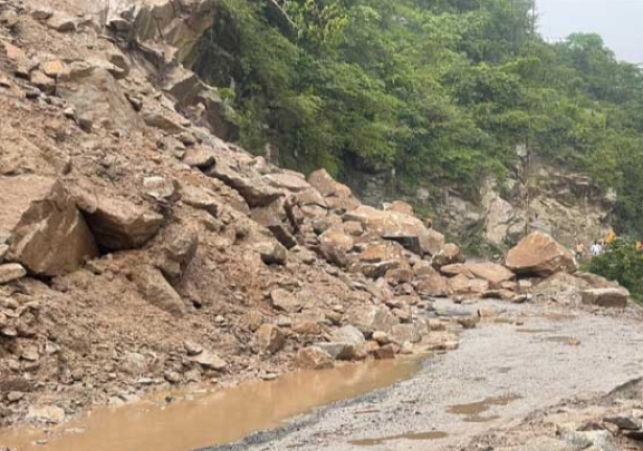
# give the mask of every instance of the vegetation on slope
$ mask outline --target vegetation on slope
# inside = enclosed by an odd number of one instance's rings
[[[396,190],[405,190],[421,180],[424,185],[475,189],[484,175],[491,173],[501,177],[514,171],[517,145],[527,145],[531,152],[555,165],[589,173],[602,187],[617,189],[619,232],[643,234],[643,75],[639,67],[618,61],[598,35],[576,34],[559,43],[546,43],[536,32],[529,0],[222,0],[222,10],[202,46],[202,57],[196,71],[221,88],[241,129],[241,143],[250,150],[261,151],[268,145],[279,152],[280,163],[306,172],[322,165],[340,177],[348,167],[364,170],[396,170]]]

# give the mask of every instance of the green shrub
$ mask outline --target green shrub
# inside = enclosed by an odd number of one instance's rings
[[[639,301],[643,301],[643,252],[636,249],[636,243],[630,239],[625,238],[623,239],[618,239],[607,248],[606,252],[599,256],[594,258],[588,265],[587,269],[591,272],[611,280],[617,281],[631,292],[632,296]]]

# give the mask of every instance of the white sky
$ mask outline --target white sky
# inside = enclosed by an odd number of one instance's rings
[[[615,51],[618,58],[635,63],[643,63],[643,0],[536,0],[538,12],[540,17],[540,30],[544,37],[551,39],[561,39],[574,32],[592,32],[600,34],[611,49]]]

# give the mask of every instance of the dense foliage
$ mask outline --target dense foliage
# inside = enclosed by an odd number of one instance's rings
[[[627,239],[618,239],[608,247],[607,251],[601,255],[592,259],[587,268],[590,272],[600,275],[610,280],[617,281],[622,285],[629,289],[633,297],[639,301],[643,301],[643,252],[636,249],[635,241]]]
[[[307,172],[322,165],[341,177],[349,166],[365,171],[395,169],[397,190],[422,182],[426,186],[454,186],[462,190],[476,187],[484,174],[510,175],[516,158],[516,146],[521,145],[555,165],[588,172],[605,188],[614,188],[618,194],[619,229],[643,234],[643,73],[637,66],[617,61],[598,35],[576,34],[559,43],[547,43],[536,33],[530,0],[223,0],[215,25],[202,44],[202,55],[197,70],[222,89],[241,130],[241,143],[250,150],[262,151],[267,144],[278,152],[281,164]]]

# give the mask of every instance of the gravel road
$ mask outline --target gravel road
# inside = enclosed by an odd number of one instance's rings
[[[298,451],[353,451],[366,449],[378,451],[448,450],[465,444],[474,436],[492,428],[510,426],[531,412],[575,396],[607,391],[641,374],[643,366],[643,325],[633,316],[602,316],[580,311],[554,310],[538,305],[516,306],[490,301],[468,306],[460,306],[442,300],[437,306],[439,311],[470,312],[480,308],[505,311],[499,318],[519,318],[520,326],[511,321],[486,323],[463,333],[458,350],[429,360],[413,378],[386,389],[349,401],[322,408],[311,414],[294,419],[279,430],[256,434],[237,444],[210,448],[209,451],[261,451],[294,449]]]

